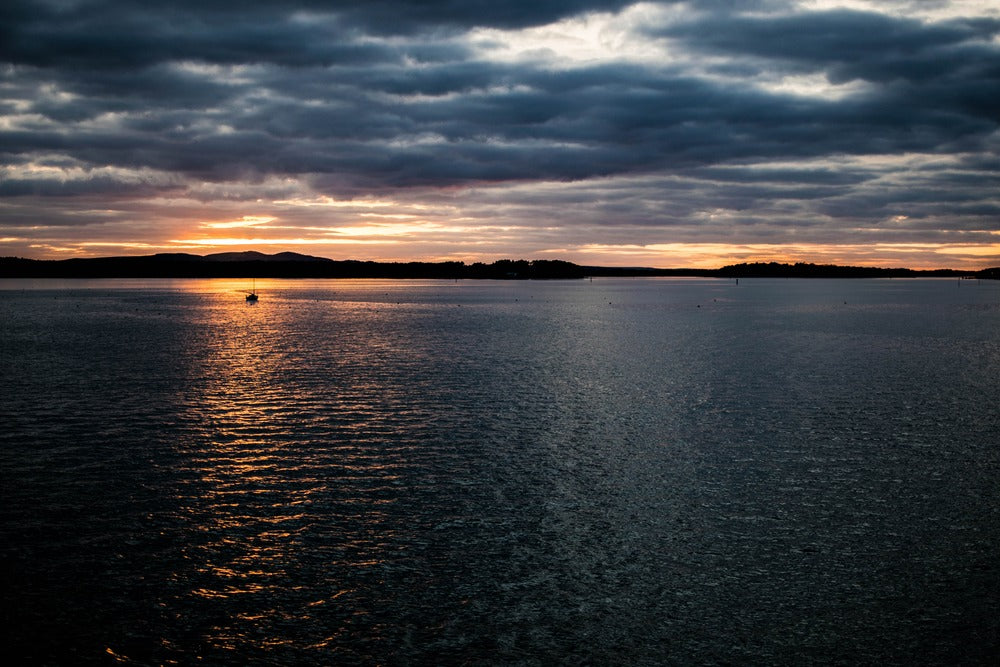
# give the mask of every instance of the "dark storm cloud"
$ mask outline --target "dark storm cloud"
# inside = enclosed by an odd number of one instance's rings
[[[739,54],[781,59],[805,65],[824,67],[832,63],[868,63],[877,74],[879,65],[896,62],[914,63],[921,66],[899,72],[923,79],[945,70],[948,66],[925,68],[927,56],[976,40],[988,40],[1000,30],[1000,19],[954,20],[930,25],[917,20],[859,11],[837,10],[770,17],[724,14],[714,14],[647,32],[679,39],[702,52],[726,51]]]
[[[110,129],[97,128],[68,135],[60,130],[4,133],[7,151],[60,150],[92,163],[188,171],[201,178],[226,178],[232,169],[286,174],[344,172],[373,185],[382,180],[393,186],[519,179],[569,179],[662,168],[689,168],[729,160],[932,148],[973,135],[983,127],[967,119],[930,113],[923,115],[870,101],[848,105],[817,101],[783,104],[781,97],[749,90],[738,94],[712,82],[659,76],[639,69],[616,68],[590,70],[588,79],[573,75],[522,76],[528,88],[490,94],[439,95],[421,99],[387,99],[374,93],[392,93],[360,78],[351,83],[337,76],[320,86],[338,94],[306,105],[292,97],[261,95],[258,89],[211,83],[173,98],[152,90],[147,110],[174,100],[178,107],[127,118]],[[89,96],[81,88],[66,84],[82,98],[65,104],[50,100],[35,104],[35,111],[57,119],[142,108],[135,93]],[[206,131],[198,122],[224,123],[233,129],[224,135]],[[230,104],[224,112],[197,109],[202,97],[214,97],[210,105]],[[508,81],[517,74],[508,71],[493,80]]]
[[[135,198],[161,195],[168,188],[149,183],[128,183],[118,179],[104,175],[90,177],[85,180],[55,181],[48,179],[22,179],[18,180],[8,179],[0,182],[0,197],[17,197],[24,196],[47,197],[76,197],[98,194],[102,195],[114,191],[118,196]]]
[[[318,193],[347,196],[398,189],[470,188],[482,184],[654,177],[657,187],[632,182],[626,191],[591,190],[592,208],[578,215],[607,225],[680,226],[713,207],[739,212],[745,228],[815,227],[830,219],[881,219],[900,215],[968,229],[989,224],[999,163],[995,138],[1000,124],[1000,21],[980,18],[930,22],[859,11],[789,12],[784,2],[754,2],[764,13],[743,14],[747,3],[708,2],[670,12],[662,25],[646,24],[629,38],[658,40],[679,57],[648,60],[583,60],[568,65],[535,57],[494,58],[486,37],[469,38],[469,28],[523,29],[594,11],[618,11],[630,3],[617,1],[545,2],[248,2],[237,9],[220,0],[141,4],[115,1],[4,2],[0,15],[0,156],[7,169],[0,183],[0,196],[21,201],[152,197],[215,184],[263,184],[271,177],[296,179]],[[820,75],[833,85],[857,84],[835,94],[793,93],[769,84],[791,74]],[[941,164],[902,168],[886,160],[863,166],[861,158],[940,154]],[[521,193],[524,216],[537,219],[542,204]],[[538,197],[563,208],[580,192],[562,198],[552,191]],[[54,179],[46,169],[61,167],[68,175]],[[940,223],[952,211],[961,221]],[[73,224],[62,208],[55,218]]]
[[[6,27],[0,45],[0,58],[17,64],[78,70],[110,68],[115,69],[136,69],[171,60],[191,60],[217,64],[270,63],[288,66],[309,66],[374,62],[389,56],[382,49],[355,43],[343,43],[336,26],[298,21],[286,12],[261,15],[256,12],[234,12],[231,16],[181,13],[178,9],[145,11],[141,9],[93,7],[83,4],[78,15],[40,14]]]
[[[255,0],[235,6],[230,2],[177,1],[166,3],[140,3],[118,0],[86,2],[30,2],[11,0],[0,11],[0,59],[21,64],[70,67],[139,67],[170,59],[192,59],[215,63],[267,62],[291,66],[343,64],[377,61],[387,56],[380,48],[354,42],[352,38],[363,32],[386,35],[431,31],[453,31],[478,26],[517,28],[539,25],[587,11],[614,11],[630,3],[624,0],[569,0],[501,2],[494,0],[370,0],[364,1]],[[431,45],[415,52],[422,58],[442,57]]]
[[[734,183],[743,183],[803,185],[834,186],[855,185],[869,179],[871,175],[859,170],[824,168],[770,168],[764,169],[752,167],[707,167],[692,170],[689,175],[703,179]]]
[[[87,162],[183,171],[200,178],[229,178],[238,173],[345,173],[366,187],[531,179],[572,179],[654,169],[687,168],[727,161],[846,153],[933,151],[964,142],[970,146],[996,128],[1000,65],[999,50],[982,41],[998,30],[996,21],[965,21],[934,25],[856,12],[829,12],[763,19],[713,12],[700,19],[656,31],[696,50],[780,60],[786,67],[824,70],[832,80],[883,80],[892,73],[900,82],[846,101],[803,100],[660,68],[620,65],[582,66],[568,71],[468,60],[469,50],[458,41],[376,42],[361,40],[358,26],[382,25],[382,32],[412,32],[419,27],[482,25],[513,27],[538,24],[581,11],[618,8],[622,2],[503,3],[251,3],[237,12],[225,12],[218,3],[174,3],[158,9],[109,2],[8,7],[0,56],[16,66],[8,80],[46,82],[72,94],[71,99],[35,97],[31,111],[63,124],[113,113],[132,114],[113,128],[4,133],[8,152],[59,149]],[[223,66],[222,72],[203,73],[176,64]],[[234,132],[214,137],[205,126],[230,126]],[[420,134],[440,137],[439,142],[413,142]],[[249,71],[224,71],[241,65],[257,66]],[[319,19],[296,11],[321,12]]]
[[[858,80],[885,85],[878,98],[887,106],[919,104],[920,107],[935,106],[986,118],[995,123],[1000,117],[1000,105],[996,91],[1000,89],[1000,50],[992,40],[1000,31],[1000,19],[957,19],[934,24],[879,14],[842,10],[766,18],[729,15],[713,15],[648,32],[676,40],[694,51],[709,54],[727,54],[744,59],[741,66],[750,71],[754,64],[744,58],[757,58],[756,68],[824,73],[830,82],[839,84]]]

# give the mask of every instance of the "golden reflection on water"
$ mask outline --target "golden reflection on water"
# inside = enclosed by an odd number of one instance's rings
[[[301,375],[313,372],[300,366],[317,358],[303,337],[300,304],[290,303],[272,281],[257,281],[258,304],[244,302],[242,281],[211,281],[212,292],[204,292],[206,280],[191,284],[203,299],[203,317],[187,418],[194,425],[190,440],[183,444],[190,479],[177,498],[192,540],[184,548],[191,584],[185,596],[195,604],[225,607],[230,620],[200,629],[203,642],[216,648],[266,651],[293,641],[284,633],[290,624],[309,624],[316,613],[353,592],[327,572],[378,568],[385,559],[384,547],[393,537],[382,508],[396,501],[385,489],[399,478],[378,454],[366,451],[361,440],[379,408],[368,398],[383,393],[373,375],[342,386],[302,382]],[[326,302],[308,305],[318,317],[333,308],[358,308],[358,304]],[[340,633],[327,627],[323,637],[311,637],[305,644],[318,648],[326,646]],[[346,352],[365,357],[367,341],[351,339]],[[328,422],[331,414],[342,418],[335,425]]]

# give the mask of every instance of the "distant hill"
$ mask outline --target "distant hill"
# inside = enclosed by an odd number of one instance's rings
[[[969,272],[949,269],[927,270],[915,270],[903,268],[885,268],[811,264],[807,263],[786,264],[773,262],[765,263],[758,262],[729,265],[717,270],[716,274],[721,277],[732,277],[805,278],[869,278],[892,277],[960,277],[970,275]],[[984,272],[979,272],[973,275],[984,277],[979,275]]]
[[[588,277],[651,277],[684,276],[731,278],[855,278],[902,277],[974,277],[986,279],[1000,279],[1000,268],[992,268],[973,273],[948,269],[925,271],[900,268],[880,268],[809,264],[747,263],[726,266],[719,269],[661,269],[655,268],[582,266],[559,260],[500,260],[491,264],[454,262],[382,262],[351,260],[334,260],[288,252],[269,255],[251,251],[218,253],[205,256],[182,253],[162,253],[153,255],[55,260],[39,260],[11,257],[0,258],[0,278],[401,278],[474,279],[578,279]]]
[[[240,262],[256,261],[269,262],[332,262],[333,260],[290,252],[285,252],[269,255],[255,251],[247,251],[243,252],[230,252],[210,254],[201,258],[207,261]]]

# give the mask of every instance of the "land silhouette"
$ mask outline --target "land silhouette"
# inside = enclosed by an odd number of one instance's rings
[[[972,272],[953,269],[918,270],[903,268],[884,268],[796,263],[758,262],[729,265],[717,269],[584,266],[561,260],[501,260],[488,264],[479,262],[468,264],[458,261],[434,262],[382,262],[355,260],[335,260],[288,252],[270,255],[252,251],[210,254],[204,256],[182,253],[164,253],[152,255],[42,260],[14,257],[0,257],[0,278],[320,278],[551,279],[581,279],[589,277],[662,277],[675,276],[737,278],[867,278],[945,277],[1000,279],[1000,266]]]

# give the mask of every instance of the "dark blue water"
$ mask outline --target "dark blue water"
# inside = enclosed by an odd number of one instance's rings
[[[996,664],[1000,645],[1000,283],[950,280],[724,281],[687,279],[550,282],[258,281],[259,305],[246,305],[236,283],[221,281],[0,281],[0,549],[3,583],[3,651],[20,664],[861,664]]]

